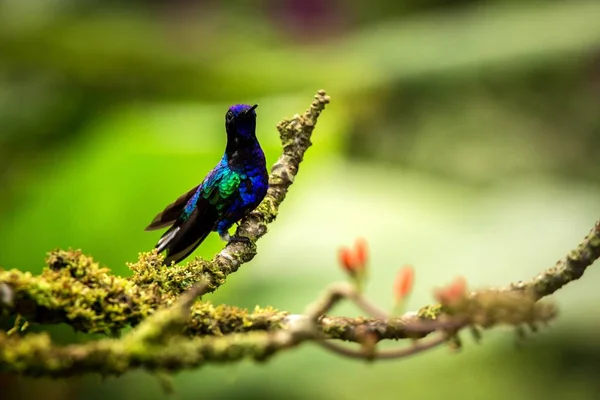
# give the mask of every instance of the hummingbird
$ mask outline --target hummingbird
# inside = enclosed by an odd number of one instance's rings
[[[256,109],[258,105],[237,104],[230,107],[225,116],[225,125],[227,136],[227,142],[224,154],[218,164],[209,172],[200,185],[193,188],[169,205],[155,217],[145,230],[149,231],[171,226],[162,236],[155,247],[160,252],[166,251],[165,264],[177,263],[189,256],[205,239],[211,231],[216,231],[223,241],[249,241],[246,237],[231,236],[228,231],[233,225],[257,207],[266,195],[268,187],[268,177],[265,156],[256,136]]]

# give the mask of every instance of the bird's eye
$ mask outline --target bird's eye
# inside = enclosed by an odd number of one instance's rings
[[[233,121],[234,117],[233,112],[229,111],[226,114],[226,121],[229,122]]]

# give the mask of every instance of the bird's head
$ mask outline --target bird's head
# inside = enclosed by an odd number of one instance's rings
[[[249,139],[255,137],[256,117],[255,109],[258,107],[258,103],[252,106],[244,104],[237,104],[230,107],[225,116],[226,128],[228,135],[232,136],[237,136],[243,139]]]

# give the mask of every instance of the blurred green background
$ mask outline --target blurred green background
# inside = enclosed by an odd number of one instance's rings
[[[369,241],[373,257],[367,294],[382,306],[392,306],[391,281],[403,263],[416,265],[417,279],[411,310],[431,301],[431,288],[463,274],[473,287],[498,285],[529,278],[555,262],[580,241],[597,219],[600,196],[600,1],[498,0],[288,0],[234,1],[0,0],[0,267],[40,272],[46,252],[57,247],[80,248],[120,275],[129,274],[125,264],[152,247],[160,234],[142,230],[162,207],[199,182],[220,157],[224,147],[224,114],[230,103],[259,102],[259,137],[271,165],[280,152],[275,123],[306,108],[316,90],[324,87],[333,98],[314,132],[314,143],[270,233],[259,242],[259,255],[232,277],[210,300],[248,307],[260,304],[300,313],[331,281],[344,279],[335,261],[336,249],[362,235]],[[465,349],[455,356],[444,347],[412,359],[371,364],[338,358],[310,345],[279,355],[267,363],[212,366],[174,375],[175,399],[348,399],[379,398],[591,399],[600,397],[600,316],[597,309],[599,272],[591,267],[583,279],[553,296],[562,311],[557,321],[517,349],[511,331],[488,332],[480,346],[465,336]],[[32,380],[0,375],[0,399],[163,399],[158,379],[140,371],[116,378],[92,376],[67,380]],[[86,336],[60,325],[51,329],[57,341],[85,341]],[[209,257],[223,246],[213,234],[195,254]],[[337,314],[358,315],[352,307],[335,309]]]

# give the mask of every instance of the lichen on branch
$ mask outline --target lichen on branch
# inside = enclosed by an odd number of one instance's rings
[[[118,339],[103,339],[89,343],[58,346],[52,343],[48,335],[44,333],[29,334],[23,337],[8,334],[0,331],[0,372],[9,372],[32,376],[66,377],[93,372],[105,375],[119,375],[132,369],[142,367],[154,371],[172,371],[200,366],[210,362],[230,362],[249,357],[259,360],[264,359],[280,349],[293,346],[298,343],[301,337],[292,331],[266,332],[257,332],[220,336],[188,337],[180,333],[187,322],[189,310],[195,299],[208,289],[207,283],[195,284],[170,307],[158,311],[125,336]]]

